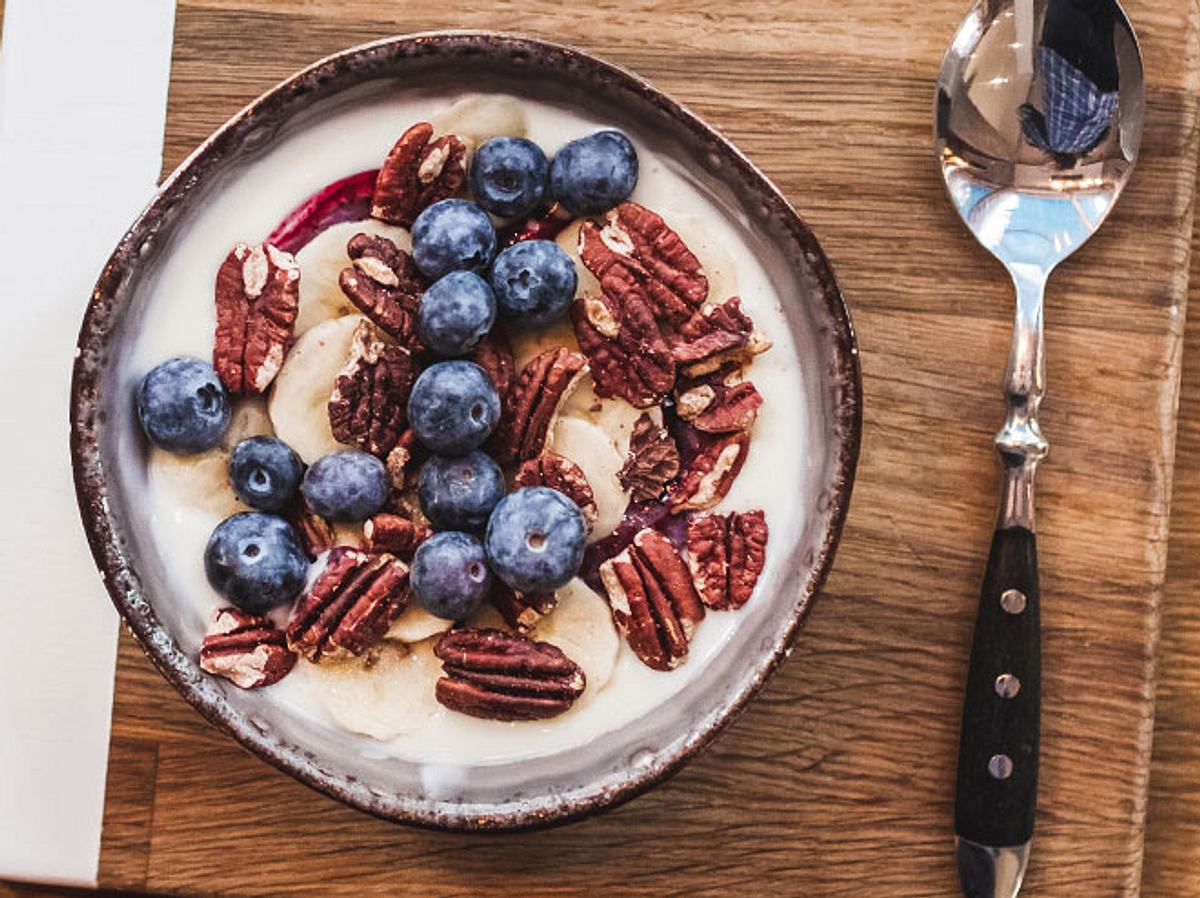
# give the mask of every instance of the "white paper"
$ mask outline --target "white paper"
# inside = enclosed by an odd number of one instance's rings
[[[174,0],[6,0],[0,56],[0,484],[0,634],[0,877],[93,885],[97,875],[118,622],[91,560],[76,509],[68,452],[68,391],[78,326],[98,271],[125,228],[150,197],[160,169],[174,16]]]

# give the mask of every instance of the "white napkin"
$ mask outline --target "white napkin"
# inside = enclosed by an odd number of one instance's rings
[[[101,264],[153,190],[160,168],[174,18],[174,0],[6,0],[0,58],[0,503],[0,761],[0,877],[92,885],[96,879],[104,795],[117,629],[116,616],[92,563],[77,515],[68,454],[68,390],[76,337],[82,314]]]

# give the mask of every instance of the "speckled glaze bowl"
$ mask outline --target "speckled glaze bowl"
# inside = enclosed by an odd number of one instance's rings
[[[71,445],[78,498],[90,545],[111,597],[136,638],[166,679],[211,722],[267,761],[332,797],[385,819],[451,830],[504,830],[562,823],[626,801],[669,776],[708,744],[741,711],[783,659],[830,568],[849,502],[857,458],[861,425],[861,387],[854,335],[839,289],[817,240],[777,189],[735,148],[695,116],[636,76],[575,49],[503,34],[454,32],[391,38],[338,53],[300,72],[250,104],[203,143],[168,179],[116,248],[97,283],[80,332],[71,403]],[[130,399],[134,382],[124,364],[156,271],[193,210],[221,187],[223,177],[314,117],[373,91],[400,91],[430,83],[461,91],[496,90],[590,109],[674,162],[749,234],[784,306],[803,364],[800,396],[817,425],[804,452],[817,487],[796,500],[813,504],[803,533],[792,544],[773,540],[769,552],[786,554],[768,612],[746,618],[723,651],[664,706],[582,748],[541,759],[474,768],[455,777],[430,776],[427,766],[348,751],[344,735],[288,714],[255,691],[243,691],[199,671],[195,656],[201,634],[184,603],[174,598],[137,501],[136,469],[145,455]]]

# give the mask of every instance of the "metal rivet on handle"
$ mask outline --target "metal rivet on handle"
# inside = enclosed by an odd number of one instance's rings
[[[1005,780],[1009,778],[1013,772],[1014,766],[1010,757],[1004,754],[996,754],[989,759],[988,766],[988,772],[994,779],[1001,780]]]
[[[1004,673],[998,676],[995,681],[994,686],[996,694],[1005,699],[1010,699],[1014,697],[1019,693],[1021,686],[1019,679],[1014,674]]]
[[[1008,589],[1003,592],[1000,597],[1000,603],[1003,610],[1008,613],[1014,615],[1022,613],[1026,609],[1027,600],[1026,595],[1018,589]]]

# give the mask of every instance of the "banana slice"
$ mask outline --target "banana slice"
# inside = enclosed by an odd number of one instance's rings
[[[510,342],[513,350],[515,370],[519,373],[529,361],[546,350],[560,346],[566,346],[573,350],[579,349],[572,325],[568,319],[564,318],[544,328],[527,330],[513,327],[509,331]]]
[[[411,250],[411,234],[405,229],[373,219],[346,222],[328,227],[299,251],[296,257],[301,270],[299,308],[294,332],[299,336],[323,321],[357,313],[357,309],[344,294],[339,285],[340,272],[352,264],[345,250],[348,242],[359,233],[386,236],[404,250]]]
[[[557,592],[558,604],[554,611],[539,622],[534,631],[534,638],[557,646],[583,669],[587,679],[585,696],[597,694],[607,684],[611,676],[618,656],[620,641],[607,603],[580,579],[575,578]]]
[[[596,295],[600,293],[600,286],[598,281],[586,267],[581,260],[579,253],[579,232],[583,224],[584,219],[577,219],[560,232],[556,240],[559,245],[575,263],[577,278],[577,285],[576,296],[580,296],[585,294]]]
[[[548,448],[576,463],[583,471],[592,489],[597,504],[597,519],[590,537],[590,542],[608,535],[622,519],[630,498],[620,485],[617,475],[623,464],[626,455],[619,451],[611,436],[604,430],[582,418],[560,416],[548,442]]]
[[[385,643],[376,662],[367,669],[359,659],[341,663],[323,662],[317,665],[301,662],[301,666],[323,705],[336,723],[349,731],[385,741],[424,726],[440,709],[435,698],[435,684],[441,673],[441,665],[434,655],[431,640],[406,647],[393,643]]]
[[[514,97],[502,95],[466,95],[430,119],[436,135],[454,134],[464,142],[469,156],[481,144],[492,137],[503,136],[526,136],[528,125],[523,105]]]
[[[352,338],[356,328],[365,318],[359,315],[349,315],[323,322],[306,332],[295,344],[288,354],[271,390],[268,409],[276,435],[294,449],[305,463],[311,464],[324,455],[346,447],[336,441],[332,435],[327,407],[336,376],[344,367],[350,355]]]
[[[406,643],[416,643],[446,631],[453,625],[453,621],[437,617],[431,614],[415,602],[410,600],[410,604],[389,629],[385,638]]]
[[[467,628],[478,629],[489,629],[510,630],[507,624],[499,613],[491,604],[486,604],[464,623]]]

